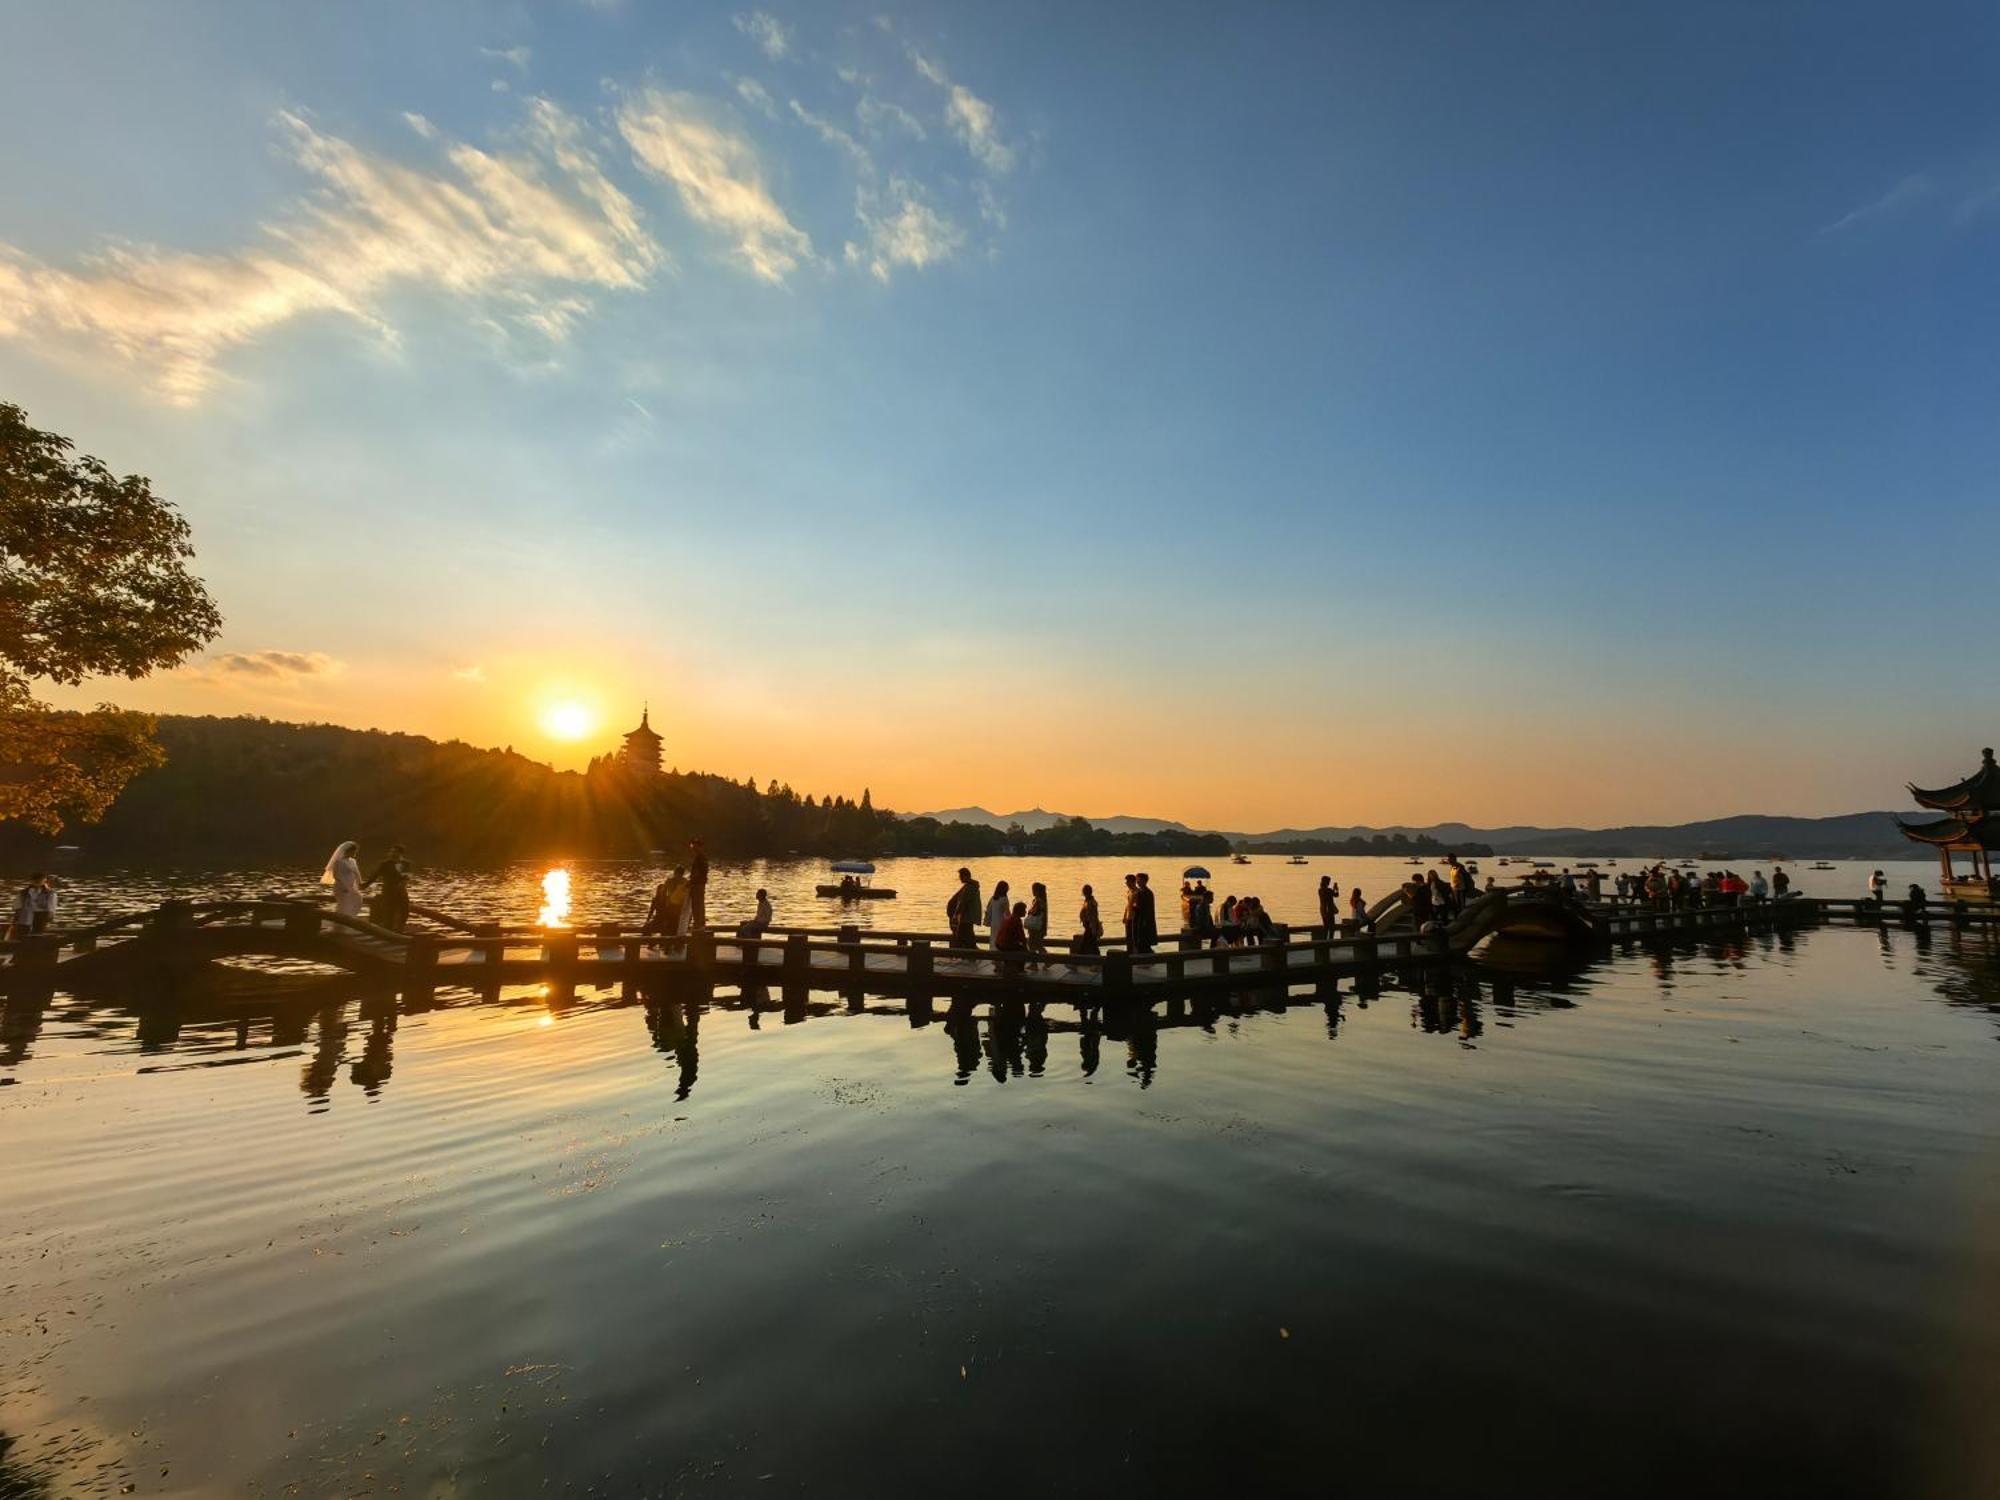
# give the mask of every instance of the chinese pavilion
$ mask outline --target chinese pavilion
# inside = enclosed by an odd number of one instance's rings
[[[1949,898],[1984,901],[2000,895],[1993,878],[1992,853],[2000,844],[2000,766],[1996,766],[1994,750],[1986,747],[1979,769],[1971,776],[1951,786],[1935,790],[1908,786],[1913,798],[1924,807],[1950,814],[1940,820],[1915,825],[1897,819],[1905,838],[1937,849],[1941,862],[1943,892]],[[1953,853],[1969,855],[1969,872],[1962,876],[1954,870]]]
[[[642,707],[642,719],[638,726],[624,735],[622,748],[618,754],[620,767],[630,775],[642,777],[658,777],[662,771],[663,738],[649,727],[649,705]]]

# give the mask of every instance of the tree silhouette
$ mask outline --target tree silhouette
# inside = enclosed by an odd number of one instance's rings
[[[133,776],[161,759],[151,717],[103,706],[89,713],[56,711],[34,699],[30,685],[39,679],[73,686],[92,674],[136,678],[177,663],[217,634],[221,615],[187,564],[193,554],[187,521],[139,475],[116,477],[100,460],[76,453],[69,439],[31,427],[22,408],[0,402],[0,821],[16,820],[53,835],[70,819],[96,820]]]

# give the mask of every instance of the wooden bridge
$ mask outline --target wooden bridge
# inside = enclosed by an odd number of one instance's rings
[[[413,907],[414,929],[397,933],[296,898],[173,902],[84,927],[0,945],[0,983],[86,992],[146,981],[170,983],[230,959],[286,960],[343,971],[420,998],[449,985],[481,990],[513,984],[622,986],[769,987],[922,995],[1064,998],[1090,1006],[1109,1000],[1149,1001],[1192,991],[1313,983],[1463,957],[1491,937],[1516,934],[1587,952],[1627,942],[1683,939],[1805,925],[1829,918],[1885,922],[1909,916],[1900,904],[1791,897],[1772,903],[1659,911],[1638,905],[1586,903],[1551,890],[1512,889],[1479,896],[1451,921],[1416,928],[1398,893],[1377,904],[1363,921],[1305,928],[1278,927],[1262,941],[1232,947],[1192,933],[1169,934],[1157,951],[1136,952],[1112,938],[1097,952],[1079,952],[1070,940],[1050,938],[1047,952],[1008,954],[953,948],[941,934],[838,927],[775,927],[754,936],[723,925],[668,939],[623,923],[564,927],[469,923],[430,908]],[[1933,907],[1935,920],[1990,924],[1999,908]]]

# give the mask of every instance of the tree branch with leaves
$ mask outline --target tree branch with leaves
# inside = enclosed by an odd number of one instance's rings
[[[31,427],[22,408],[0,401],[0,820],[20,821],[54,835],[70,820],[97,820],[135,774],[162,761],[152,717],[103,705],[91,712],[58,711],[34,699],[30,685],[39,680],[72,686],[96,674],[137,678],[177,664],[216,636],[222,623],[218,609],[188,566],[194,554],[188,522],[139,475],[117,476],[97,458],[76,454],[69,439]]]

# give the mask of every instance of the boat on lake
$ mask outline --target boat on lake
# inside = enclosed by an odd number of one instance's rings
[[[1294,855],[1285,862],[1290,865],[1308,865],[1308,861],[1303,855]]]
[[[896,890],[872,886],[875,865],[858,859],[832,862],[831,872],[840,877],[837,883],[818,883],[815,891],[819,897],[847,902],[865,900],[894,899],[897,895]]]

